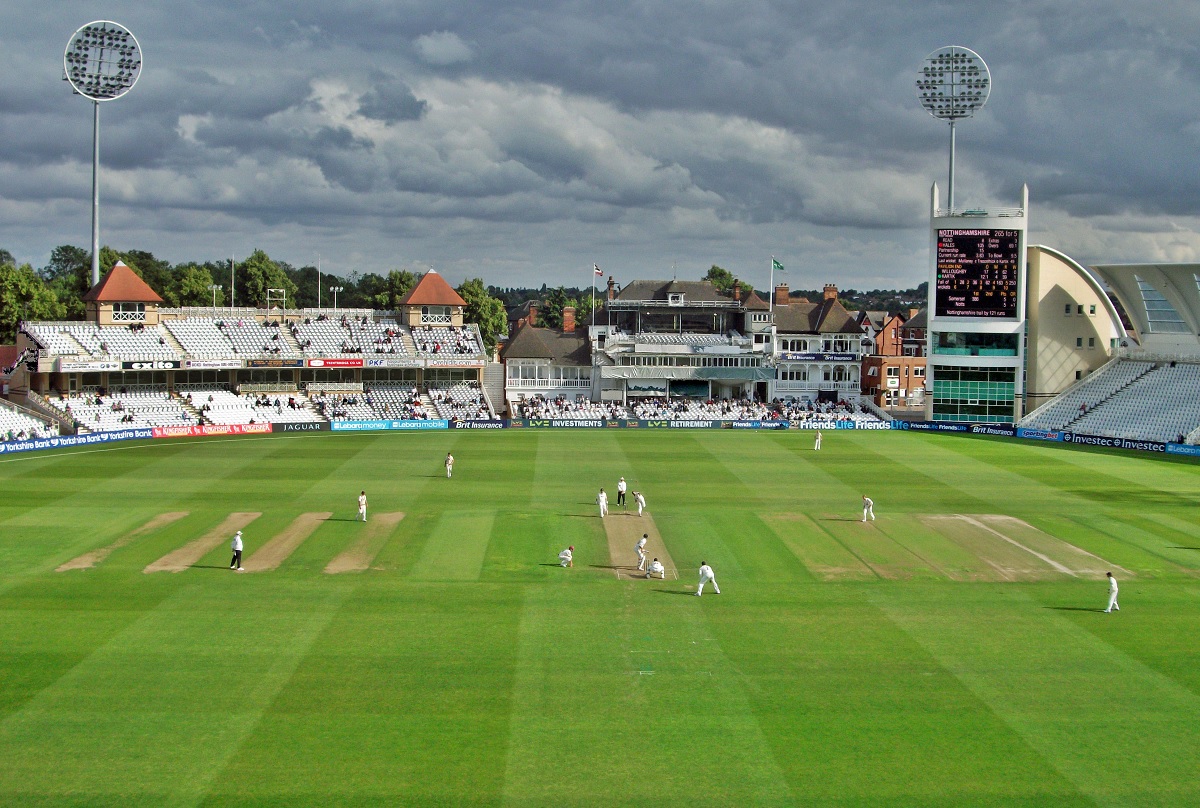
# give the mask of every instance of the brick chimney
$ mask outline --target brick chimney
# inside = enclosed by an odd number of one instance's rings
[[[530,326],[537,327],[538,323],[537,321],[538,309],[538,302],[532,300],[529,305],[529,311],[527,321]]]
[[[567,306],[563,308],[562,317],[562,329],[564,334],[573,334],[575,331],[575,307]]]
[[[784,306],[789,304],[789,287],[785,284],[780,284],[775,287],[775,305],[780,306]]]
[[[824,287],[824,291],[823,300],[837,300],[838,296],[838,290],[836,286],[831,284],[826,284]]]
[[[741,285],[739,280],[735,279],[733,286],[733,297],[734,301],[741,302]]]
[[[611,301],[615,298],[615,282],[613,276],[609,275],[607,283],[607,299]]]

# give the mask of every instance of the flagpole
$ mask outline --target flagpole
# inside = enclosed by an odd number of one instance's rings
[[[772,254],[771,259],[770,280],[769,297],[770,303],[769,308],[769,312],[773,314],[775,294],[775,287],[773,278],[774,274],[774,269],[776,262],[774,257]]]

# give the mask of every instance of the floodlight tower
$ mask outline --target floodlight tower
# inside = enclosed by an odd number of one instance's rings
[[[933,117],[948,121],[950,126],[949,178],[947,199],[948,209],[952,211],[954,206],[955,155],[955,126],[957,120],[970,117],[985,105],[990,94],[991,84],[990,71],[981,57],[970,49],[960,46],[945,46],[928,55],[918,73],[916,84],[921,104]]]
[[[99,282],[99,187],[98,182],[99,160],[99,103],[121,97],[133,87],[141,73],[142,57],[139,44],[133,34],[123,26],[114,22],[101,20],[92,22],[78,29],[71,37],[64,55],[64,80],[68,81],[76,93],[90,99],[94,106],[92,208],[92,247],[91,280],[93,285]]]

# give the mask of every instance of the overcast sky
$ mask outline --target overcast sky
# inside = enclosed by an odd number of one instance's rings
[[[915,285],[927,276],[929,187],[946,184],[949,128],[920,108],[915,73],[929,52],[952,43],[974,49],[991,68],[994,87],[986,109],[958,126],[956,205],[1016,207],[1023,182],[1031,187],[1030,241],[1055,247],[1085,263],[1200,260],[1200,4],[1193,2],[817,2],[610,0],[602,3],[430,0],[73,2],[17,0],[0,5],[5,81],[0,82],[0,246],[39,268],[56,244],[90,245],[92,105],[61,80],[64,48],[77,27],[100,17],[123,23],[138,37],[144,54],[144,73],[128,96],[101,105],[101,242],[119,249],[144,249],[172,262],[244,257],[256,247],[296,266],[317,263],[339,274],[434,267],[454,283],[476,275],[494,285],[588,285],[593,261],[622,283],[637,278],[699,278],[714,262],[765,288],[772,254],[786,266],[792,287],[894,288]]]

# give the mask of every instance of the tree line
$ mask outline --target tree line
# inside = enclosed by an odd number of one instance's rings
[[[295,267],[258,249],[242,261],[221,260],[172,264],[142,250],[118,251],[106,246],[101,248],[100,263],[102,274],[122,260],[171,307],[226,306],[232,290],[236,306],[266,308],[269,289],[272,304],[286,303],[288,308],[332,307],[336,296],[337,307],[394,310],[419,278],[407,270],[339,276],[319,271],[315,266]],[[82,320],[86,311],[82,299],[90,287],[90,250],[65,244],[52,250],[48,264],[36,270],[28,264],[17,266],[11,252],[0,248],[0,343],[12,343],[20,320]],[[533,300],[539,301],[539,323],[560,328],[564,307],[574,306],[578,323],[587,323],[594,304],[602,306],[608,289],[599,280],[594,295],[592,287],[486,287],[480,277],[464,281],[456,289],[466,302],[465,321],[477,324],[489,352],[507,329],[507,311]],[[839,290],[839,297],[847,308],[906,313],[925,304],[927,283],[911,289],[859,291],[852,289]],[[703,277],[723,293],[731,294],[736,279],[745,300],[755,289],[720,266],[713,265]],[[795,289],[790,291],[792,297],[820,301],[824,291]]]
[[[333,307],[336,298],[337,307],[394,310],[419,278],[407,270],[392,270],[385,275],[352,273],[346,277],[320,272],[314,266],[295,267],[258,249],[242,261],[224,260],[172,264],[144,251],[117,251],[105,246],[100,251],[101,274],[108,272],[119,260],[128,266],[171,307],[227,306],[231,300],[237,306],[263,308],[269,303],[295,308]],[[23,320],[81,320],[85,313],[83,298],[91,286],[91,252],[86,249],[65,244],[52,250],[48,264],[36,270],[28,264],[17,266],[10,251],[0,249],[0,342],[13,343],[18,323]],[[508,327],[504,304],[490,294],[479,277],[462,282],[456,289],[466,303],[464,320],[478,325],[489,352]]]

